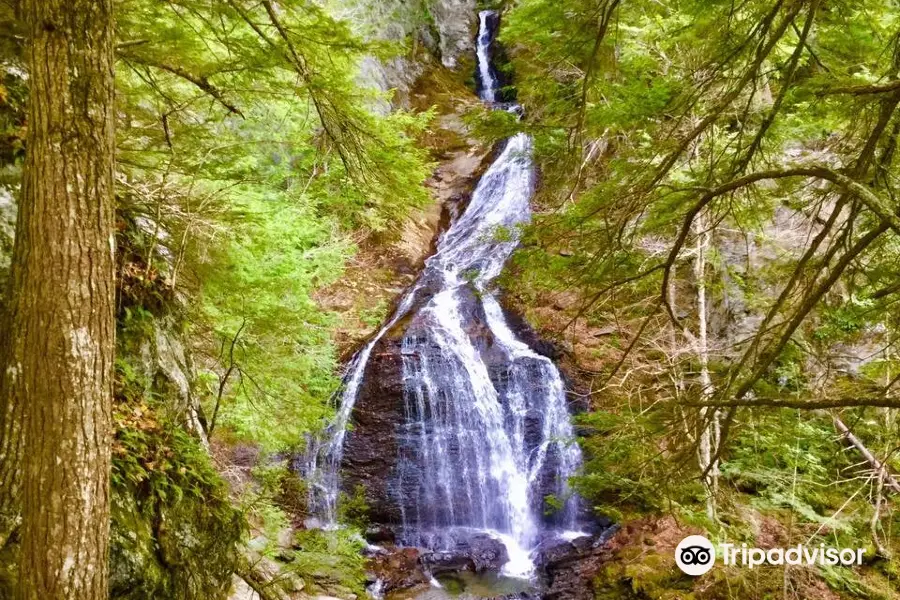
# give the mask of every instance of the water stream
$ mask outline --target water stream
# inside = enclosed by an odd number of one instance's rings
[[[312,449],[306,471],[311,485],[311,509],[327,523],[335,521],[345,436],[373,349],[402,319],[405,329],[401,340],[404,422],[397,423],[396,502],[402,512],[401,544],[439,548],[445,533],[476,530],[500,539],[510,555],[502,573],[527,579],[534,573],[531,552],[548,526],[543,514],[544,495],[552,493],[565,502],[552,523],[559,532],[575,528],[576,500],[567,488],[567,479],[580,464],[560,373],[551,360],[537,353],[519,339],[501,307],[493,283],[519,242],[520,227],[529,221],[535,180],[530,136],[518,133],[504,142],[502,150],[478,182],[468,206],[439,238],[435,254],[428,259],[418,281],[404,294],[393,315],[349,364],[337,416],[327,439]],[[498,16],[492,11],[481,11],[477,47],[480,98],[493,104],[498,89],[490,53]]]

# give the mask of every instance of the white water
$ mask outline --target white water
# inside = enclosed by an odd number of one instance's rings
[[[567,530],[562,532],[557,536],[560,538],[567,541],[572,541],[584,537],[590,536],[591,534],[586,532],[580,531]]]
[[[487,102],[495,102],[496,98],[496,90],[497,84],[491,71],[491,64],[489,51],[493,33],[488,25],[488,19],[495,15],[495,11],[487,10],[479,12],[479,31],[476,46],[477,63],[482,86],[480,93],[481,99]]]
[[[325,528],[334,527],[337,516],[337,502],[340,491],[339,469],[343,456],[343,446],[348,425],[362,381],[364,372],[373,348],[386,332],[408,312],[412,304],[416,287],[406,293],[391,319],[387,321],[372,339],[355,355],[348,368],[335,422],[329,427],[330,437],[326,437],[324,443],[319,440],[312,440],[311,446],[307,453],[307,462],[304,469],[310,489],[310,512],[323,520]]]
[[[310,449],[306,472],[311,491],[311,509],[328,523],[335,522],[345,435],[373,348],[404,316],[410,318],[401,342],[405,419],[397,425],[397,472],[390,475],[403,522],[401,543],[432,546],[447,538],[436,532],[478,530],[502,542],[510,558],[501,571],[508,576],[528,578],[535,572],[531,554],[542,528],[543,494],[551,493],[568,500],[558,520],[563,527],[574,528],[577,506],[565,482],[581,462],[566,404],[563,381],[554,364],[518,339],[508,322],[491,284],[519,243],[519,228],[529,221],[534,184],[531,139],[523,133],[507,139],[502,151],[480,180],[467,207],[439,239],[436,253],[428,259],[418,281],[406,292],[392,317],[349,364],[339,409],[328,440]],[[496,83],[491,74],[489,48],[493,33],[488,24],[493,11],[481,11],[477,50],[482,100],[494,102]]]

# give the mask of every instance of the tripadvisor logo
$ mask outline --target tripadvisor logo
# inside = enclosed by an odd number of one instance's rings
[[[675,557],[676,563],[681,570],[688,575],[697,576],[704,574],[710,570],[714,564],[715,560],[715,549],[712,543],[706,537],[699,535],[691,535],[682,540],[675,549]]]
[[[724,566],[746,566],[751,569],[761,565],[803,565],[812,566],[861,565],[865,549],[839,548],[827,547],[823,543],[816,547],[810,547],[800,544],[787,548],[774,548],[766,550],[758,548],[748,548],[745,543],[739,547],[731,543],[721,543],[721,549]],[[716,551],[714,546],[705,536],[691,535],[682,540],[675,549],[675,561],[679,568],[688,575],[697,576],[704,574],[710,570],[715,562]]]

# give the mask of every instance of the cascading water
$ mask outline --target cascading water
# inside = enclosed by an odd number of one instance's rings
[[[490,55],[490,48],[495,34],[497,15],[496,11],[486,10],[479,12],[479,30],[476,42],[476,52],[479,81],[479,97],[486,102],[495,102],[496,96],[497,84]]]
[[[419,279],[406,293],[391,318],[351,362],[330,438],[310,452],[306,472],[311,484],[311,508],[328,522],[334,522],[345,436],[373,349],[402,320],[404,328],[401,342],[404,421],[395,425],[398,451],[393,489],[402,516],[400,542],[439,549],[447,532],[481,531],[501,540],[510,556],[504,573],[527,578],[534,571],[529,552],[537,543],[543,526],[543,495],[553,493],[567,501],[554,523],[563,530],[575,527],[576,502],[566,483],[581,461],[567,409],[563,382],[555,364],[515,337],[491,286],[518,243],[520,227],[530,219],[530,200],[535,189],[530,137],[519,133],[506,141],[502,151],[480,180],[466,209],[440,238]],[[493,102],[497,93],[488,51],[496,24],[496,12],[481,11],[477,56],[482,100]]]

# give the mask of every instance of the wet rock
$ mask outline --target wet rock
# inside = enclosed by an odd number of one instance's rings
[[[552,342],[541,338],[535,329],[527,322],[522,314],[509,308],[508,306],[504,306],[504,314],[508,324],[518,338],[532,349],[536,353],[546,357],[557,362],[562,356],[563,352],[561,348]]]
[[[567,540],[558,537],[545,540],[540,544],[535,554],[535,564],[545,580],[545,587],[541,594],[543,600],[594,600],[593,582],[605,563],[611,559],[613,550],[608,543],[618,528],[613,526],[598,534]]]
[[[373,525],[366,530],[364,536],[367,542],[374,544],[395,543],[396,536],[393,529],[384,525]]]
[[[373,348],[353,414],[350,428],[345,439],[342,469],[343,476],[342,485],[345,492],[353,494],[357,489],[363,488],[370,522],[387,525],[401,523],[401,512],[392,490],[393,474],[397,459],[396,425],[404,421],[402,362],[399,340],[386,336]]]
[[[428,582],[428,578],[419,562],[420,554],[419,549],[406,547],[389,549],[383,554],[370,559],[368,566],[368,575],[371,582],[380,581],[380,592],[385,593],[394,590],[410,588]]]
[[[428,545],[439,548],[423,554],[420,561],[432,575],[438,575],[442,573],[462,571],[480,572],[489,570],[497,572],[509,559],[506,548],[502,542],[484,533],[468,533],[464,531],[440,533],[441,540],[431,539]]]
[[[426,505],[420,500],[426,488],[422,475],[431,467],[423,462],[420,441],[420,423],[429,421],[429,415],[417,413],[423,409],[404,396],[404,360],[415,373],[417,362],[427,359],[440,360],[443,350],[435,344],[431,332],[435,326],[428,314],[417,312],[417,308],[427,302],[441,284],[441,280],[430,281],[426,271],[409,316],[403,319],[374,347],[364,374],[345,441],[342,468],[342,485],[344,493],[352,495],[362,488],[371,523],[391,528],[402,524],[402,514],[415,515],[421,526],[441,525],[443,516],[466,504],[462,487],[450,494],[431,494]],[[468,288],[460,288],[457,293],[463,328],[481,357],[492,383],[504,402],[511,385],[525,385],[520,381],[515,382],[507,350],[500,345],[489,327],[482,303],[478,295]],[[531,506],[540,506],[547,495],[559,496],[558,464],[561,459],[557,447],[547,451],[543,467],[528,492]],[[538,406],[530,406],[523,418],[524,439],[528,448],[538,448],[544,436],[544,415]],[[520,357],[515,364],[517,378],[527,377],[537,382],[541,379],[544,361],[536,357]],[[451,464],[459,464],[462,446],[449,442],[442,450]],[[547,524],[559,525],[565,515],[561,512],[542,517]],[[516,326],[517,332],[530,331],[522,322]],[[539,339],[531,331],[531,344]],[[427,403],[423,410],[434,410]]]

